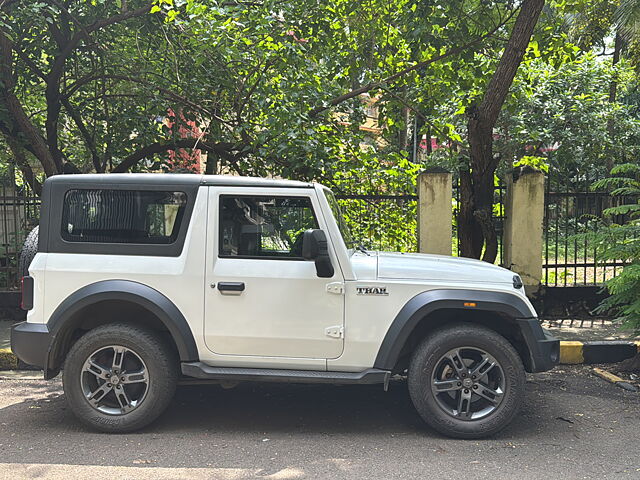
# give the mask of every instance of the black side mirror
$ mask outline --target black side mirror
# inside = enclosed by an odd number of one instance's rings
[[[308,230],[303,233],[302,256],[305,260],[314,260],[318,277],[325,278],[331,278],[334,274],[334,269],[332,265],[328,251],[328,244],[325,232],[316,228],[315,230]]]

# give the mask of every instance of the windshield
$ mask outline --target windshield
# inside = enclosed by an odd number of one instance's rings
[[[343,216],[338,202],[334,194],[330,190],[325,188],[324,191],[325,195],[344,241],[347,248],[350,249],[355,247],[355,241],[354,241],[348,226]]]

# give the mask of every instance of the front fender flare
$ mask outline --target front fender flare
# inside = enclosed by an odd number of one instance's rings
[[[422,319],[437,310],[446,309],[457,309],[475,311],[487,311],[501,313],[513,318],[535,318],[525,301],[516,295],[501,292],[461,289],[437,289],[420,293],[409,300],[396,316],[385,336],[377,355],[374,366],[379,369],[392,370],[398,361],[401,351],[411,333]],[[465,306],[464,303],[474,303],[475,307]]]
[[[105,280],[88,285],[71,294],[58,306],[49,319],[47,326],[52,337],[44,370],[57,370],[59,366],[58,349],[62,335],[66,329],[75,327],[68,322],[74,315],[86,307],[101,301],[116,300],[131,302],[140,306],[156,316],[170,333],[177,347],[180,360],[186,362],[198,360],[198,350],[190,327],[183,315],[173,302],[160,292],[144,284],[126,280]]]

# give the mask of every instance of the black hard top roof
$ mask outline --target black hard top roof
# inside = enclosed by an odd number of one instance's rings
[[[57,175],[47,179],[47,183],[60,183],[77,185],[88,184],[99,184],[107,186],[136,185],[166,185],[170,186],[185,185],[191,186],[200,185],[223,186],[264,187],[299,188],[312,188],[314,184],[304,182],[280,179],[271,179],[255,177],[246,177],[227,175],[170,174],[166,173],[118,173],[116,174],[79,174]]]

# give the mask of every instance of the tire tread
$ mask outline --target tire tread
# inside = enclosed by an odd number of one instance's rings
[[[172,399],[177,384],[179,360],[171,348],[157,332],[134,325],[121,323],[115,323],[97,327],[87,332],[73,345],[66,358],[63,373],[63,383],[65,394],[73,412],[81,422],[88,426],[105,432],[124,433],[141,429],[155,420],[168,406]],[[142,404],[131,412],[121,416],[106,415],[93,409],[86,401],[82,392],[79,380],[80,371],[87,356],[101,346],[121,342],[127,346],[144,350],[144,353],[136,350],[146,363],[151,378],[147,395]],[[156,372],[154,376],[152,370]]]
[[[428,425],[444,435],[456,438],[469,439],[483,438],[496,434],[510,423],[520,410],[523,401],[526,375],[520,357],[508,340],[495,331],[483,326],[462,322],[442,327],[430,333],[420,344],[413,353],[409,369],[408,382],[409,392],[413,403],[420,416]],[[506,362],[500,362],[507,379],[505,397],[498,411],[488,417],[474,421],[456,420],[440,409],[431,393],[430,379],[436,363],[446,351],[457,346],[469,345],[475,343],[493,356],[503,357]]]

